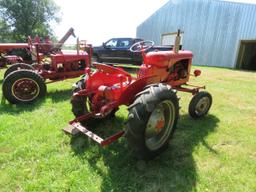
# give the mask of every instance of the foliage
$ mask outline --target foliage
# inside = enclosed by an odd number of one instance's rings
[[[38,35],[44,37],[48,35],[53,35],[52,30],[50,26],[50,22],[58,22],[60,19],[58,15],[59,7],[55,4],[53,0],[39,0],[41,1],[35,0],[0,0],[0,9],[1,13],[0,17],[1,17],[0,27],[5,26],[7,31],[3,34],[0,35],[1,41],[10,38],[14,41],[20,41],[24,42],[29,35],[33,36]]]
[[[7,22],[4,22],[0,17],[0,42],[7,42],[11,41],[10,32],[10,30],[6,23]]]
[[[131,155],[124,138],[104,148],[82,135],[72,138],[64,134],[61,130],[73,117],[70,104],[71,86],[77,79],[73,79],[47,85],[48,93],[46,98],[30,105],[11,105],[7,103],[0,105],[0,191],[83,191],[96,192],[100,191],[107,192],[113,191],[167,192],[206,192],[210,191],[255,192],[256,188],[256,147],[255,130],[256,114],[255,104],[256,98],[256,73],[217,68],[200,67],[203,73],[201,77],[191,79],[191,83],[207,85],[207,89],[213,96],[213,106],[208,115],[202,119],[194,120],[188,116],[187,107],[192,95],[185,93],[178,93],[181,98],[180,103],[181,107],[177,130],[170,142],[170,148],[156,159],[149,162],[137,162]],[[113,129],[123,129],[127,116],[126,107],[121,107],[117,114],[117,118],[95,124],[93,130],[102,136],[107,137]],[[3,77],[3,69],[0,73],[0,80]]]

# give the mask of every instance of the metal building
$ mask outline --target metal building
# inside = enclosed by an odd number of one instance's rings
[[[161,44],[161,38],[162,34],[171,34],[179,29],[184,31],[182,43],[184,49],[192,50],[194,54],[194,64],[211,66],[215,66],[256,70],[256,3],[246,3],[250,0],[238,2],[228,0],[171,0],[150,17],[137,27],[137,37],[153,40],[158,44]]]

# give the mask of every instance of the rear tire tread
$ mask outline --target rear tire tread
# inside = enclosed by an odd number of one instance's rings
[[[175,129],[177,122],[179,114],[179,105],[176,93],[169,85],[163,84],[155,84],[151,86],[147,86],[147,88],[141,92],[141,94],[135,100],[133,104],[129,106],[129,112],[128,119],[126,123],[126,129],[125,136],[128,142],[128,145],[132,151],[135,156],[139,159],[149,160],[153,158],[159,154],[167,148],[169,139],[173,133]],[[172,131],[169,137],[164,144],[160,148],[155,151],[151,151],[146,147],[144,135],[145,129],[149,116],[154,109],[157,104],[162,101],[167,99],[173,101],[175,108],[175,117]]]

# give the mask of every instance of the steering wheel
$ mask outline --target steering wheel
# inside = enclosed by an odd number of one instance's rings
[[[149,40],[144,40],[146,41],[141,41],[136,43],[131,46],[129,50],[132,52],[136,53],[140,52],[144,52],[149,49],[153,47],[154,46],[154,42]]]

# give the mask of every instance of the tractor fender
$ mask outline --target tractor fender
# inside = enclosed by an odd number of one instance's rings
[[[135,95],[141,91],[142,91],[145,86],[150,84],[154,83],[154,80],[156,76],[155,75],[153,76],[149,76],[143,77],[133,82],[129,85],[126,88],[121,95],[118,102],[121,106],[122,104],[126,105],[130,105],[135,99]]]

